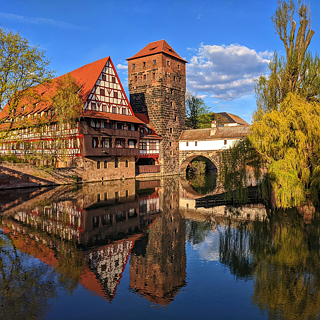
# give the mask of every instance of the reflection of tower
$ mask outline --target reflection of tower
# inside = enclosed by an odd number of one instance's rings
[[[185,236],[185,222],[181,217],[179,213],[178,198],[178,183],[177,179],[170,179],[170,181],[165,181],[164,185],[161,189],[162,212],[162,216],[158,218],[152,226],[148,235],[140,240],[136,242],[131,254],[130,265],[130,286],[138,293],[145,297],[150,301],[165,305],[171,302],[178,291],[185,283],[186,269]]]
[[[144,48],[132,57],[128,59],[128,68],[130,99],[130,103],[135,113],[143,113],[148,116],[150,122],[157,132],[161,137],[159,160],[162,173],[170,173],[179,172],[179,166],[178,161],[179,157],[178,144],[179,136],[185,125],[185,94],[186,86],[185,65],[186,61],[179,56],[169,45],[165,40],[162,40],[150,43]]]

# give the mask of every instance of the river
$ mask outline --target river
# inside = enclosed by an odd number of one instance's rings
[[[196,177],[191,180],[176,176],[161,179],[147,180],[123,180],[64,187],[13,190],[1,191],[0,196],[1,223],[0,228],[0,319],[9,319],[228,319],[318,319],[320,310],[320,221],[317,213],[307,210],[267,211],[263,204],[255,203],[235,207],[229,204],[205,208],[197,206],[197,200],[205,194],[215,194],[217,190],[215,176]]]

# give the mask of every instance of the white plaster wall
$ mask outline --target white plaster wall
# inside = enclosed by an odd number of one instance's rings
[[[224,144],[225,138],[224,140],[198,141],[197,142],[197,146],[195,146],[195,141],[188,141],[188,146],[186,145],[187,143],[185,142],[179,142],[179,150],[182,151],[197,151],[212,150],[216,150],[225,149],[231,147],[235,142],[239,140],[239,139],[225,140],[227,140],[227,144],[226,145]]]

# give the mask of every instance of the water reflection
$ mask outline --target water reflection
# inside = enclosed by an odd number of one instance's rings
[[[204,208],[197,208],[195,202],[200,196],[185,179],[175,177],[166,179],[145,181],[126,180],[84,185],[76,189],[68,187],[49,189],[40,189],[2,194],[0,205],[1,214],[0,255],[1,318],[44,318],[60,289],[71,296],[80,286],[94,295],[113,302],[119,294],[119,289],[126,267],[129,279],[127,284],[130,294],[161,306],[174,305],[178,295],[192,301],[192,293],[187,293],[192,272],[187,276],[187,266],[200,276],[204,269],[198,262],[188,261],[187,251],[191,249],[198,254],[199,260],[207,262],[209,272],[205,276],[208,282],[218,271],[210,263],[215,262],[235,278],[235,282],[226,281],[230,293],[240,281],[252,284],[251,306],[246,308],[256,309],[268,315],[270,319],[316,319],[320,311],[320,242],[320,219],[314,211],[292,210],[284,212],[268,212],[263,205],[257,204],[235,207],[228,205],[220,205]],[[215,284],[199,298],[198,305],[207,296],[220,294],[215,292]],[[204,310],[220,306],[212,302],[199,306]],[[207,282],[199,282],[198,286],[205,287]],[[237,318],[237,313],[229,317]],[[218,276],[223,279],[224,273]]]

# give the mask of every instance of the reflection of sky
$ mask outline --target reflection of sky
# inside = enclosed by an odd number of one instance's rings
[[[198,251],[200,260],[211,261],[218,261],[219,259],[219,232],[210,232],[203,242],[192,246],[193,250],[194,250]]]

